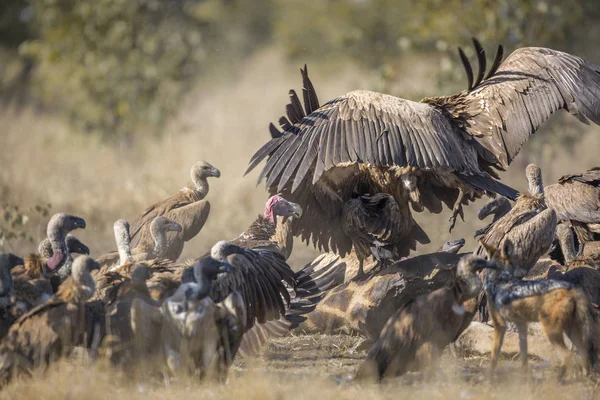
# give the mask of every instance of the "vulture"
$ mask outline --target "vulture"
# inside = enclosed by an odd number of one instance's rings
[[[233,291],[220,303],[210,296],[214,293],[212,285],[217,276],[230,273],[232,267],[225,261],[220,261],[208,256],[198,261],[193,268],[196,282],[183,283],[172,296],[166,299],[160,308],[154,306],[140,299],[133,300],[131,311],[131,324],[135,337],[135,341],[142,355],[161,353],[170,371],[175,375],[184,369],[203,378],[212,377],[223,380],[226,376],[228,368],[232,363],[241,341],[246,320],[244,300],[238,292]]]
[[[586,242],[600,239],[600,167],[596,167],[582,173],[562,176],[557,183],[545,187],[545,196],[547,205],[556,211],[559,221],[569,221],[574,229],[578,243],[582,245]]]
[[[481,44],[474,39],[479,66],[477,78],[462,49],[460,53],[469,81],[468,88],[460,93],[443,97],[430,97],[417,102],[366,90],[355,90],[321,105],[306,69],[302,69],[304,109],[295,91],[290,91],[290,102],[286,108],[287,117],[280,118],[281,132],[271,124],[271,139],[252,156],[246,174],[267,158],[258,178],[259,183],[264,179],[269,193],[277,193],[301,206],[305,213],[293,223],[293,233],[318,248],[344,255],[359,246],[365,255],[367,249],[392,257],[405,257],[418,243],[428,243],[427,236],[412,217],[409,205],[416,211],[442,212],[442,203],[452,209],[451,230],[464,205],[480,197],[500,195],[515,200],[518,192],[498,181],[497,171],[506,170],[526,140],[557,110],[565,109],[585,123],[600,123],[600,67],[573,55],[551,49],[530,47],[517,49],[502,62],[503,50],[499,47],[490,70],[486,73],[486,57]],[[373,222],[376,212],[378,224]]]
[[[43,247],[44,252],[39,255],[33,254],[25,258],[24,266],[16,267],[12,272],[13,275],[24,275],[32,279],[51,276],[55,274],[62,280],[68,278],[73,260],[71,256],[67,240],[68,233],[74,229],[87,227],[84,219],[64,213],[57,213],[52,216],[47,226],[47,239],[50,244],[51,249],[51,253],[45,250],[45,244]],[[41,257],[51,254],[45,260]]]
[[[151,234],[150,223],[158,216],[163,216],[181,225],[183,231],[175,235],[168,235],[168,247],[164,257],[175,262],[183,250],[184,243],[190,240],[198,234],[207,220],[210,210],[210,203],[204,199],[208,193],[209,187],[207,177],[220,177],[220,171],[205,161],[200,161],[191,167],[190,174],[193,184],[182,189],[174,195],[149,207],[132,223],[131,232],[131,245],[135,247],[140,246],[151,249],[155,244]]]
[[[455,240],[450,240],[443,243],[436,251],[437,252],[444,252],[452,254],[458,254],[459,250],[460,251],[465,244],[465,240],[466,239],[463,238]]]
[[[61,356],[68,355],[74,346],[83,345],[86,334],[86,303],[94,293],[95,283],[89,272],[100,267],[94,260],[85,255],[74,260],[71,271],[71,277],[61,285],[57,293],[45,303],[33,309],[21,317],[14,323],[0,346],[0,376],[4,381],[10,378],[14,372],[26,372],[37,366],[44,365],[57,360]]]
[[[118,250],[101,256],[97,260],[102,267],[107,266],[111,266],[118,262],[124,263],[122,251],[126,251],[130,258],[135,261],[143,261],[157,259],[168,259],[168,250],[169,248],[167,236],[168,232],[182,232],[182,226],[176,222],[161,216],[157,216],[150,224],[150,231],[153,241],[151,245],[147,242],[141,243],[135,248],[131,250],[130,233],[130,227],[127,221],[120,219],[114,222],[113,228]]]
[[[555,237],[555,232],[557,224],[557,217],[555,211],[547,207],[544,198],[544,188],[542,182],[542,176],[540,168],[533,164],[529,164],[526,169],[526,174],[529,186],[529,194],[520,194],[512,209],[495,223],[491,227],[487,233],[483,236],[474,252],[477,256],[485,257],[488,253],[487,247],[502,248],[504,242],[510,240],[514,245],[514,255],[518,261],[515,271],[509,271],[517,278],[523,278],[543,254],[549,250]],[[485,293],[482,293],[479,299],[479,317],[482,322],[487,321],[487,309]]]

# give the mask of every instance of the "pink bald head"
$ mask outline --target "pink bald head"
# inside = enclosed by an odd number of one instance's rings
[[[302,208],[298,204],[288,201],[281,196],[277,194],[269,198],[265,206],[264,216],[268,219],[271,223],[276,224],[276,216],[293,217],[300,217],[302,214]]]

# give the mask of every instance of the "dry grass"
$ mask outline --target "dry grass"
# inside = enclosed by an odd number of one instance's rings
[[[360,387],[349,382],[351,375],[365,355],[364,351],[358,349],[360,340],[343,336],[327,336],[317,335],[292,337],[274,341],[264,356],[255,360],[244,360],[233,368],[225,385],[210,383],[202,384],[187,378],[172,379],[169,383],[159,377],[130,379],[100,364],[90,366],[75,362],[63,362],[55,365],[44,374],[38,374],[32,379],[23,379],[14,382],[0,392],[0,399],[105,399],[147,400],[168,398],[189,399],[279,399],[292,398],[299,400],[319,398],[324,399],[396,399],[400,398],[423,399],[498,399],[502,398],[537,399],[573,399],[592,398],[599,393],[594,384],[571,381],[559,386],[555,381],[556,369],[539,363],[532,363],[532,378],[528,384],[521,378],[517,362],[504,361],[494,384],[486,378],[488,365],[486,360],[479,358],[457,359],[448,354],[443,357],[433,379],[429,379],[418,373],[413,373],[385,385],[367,385]]]

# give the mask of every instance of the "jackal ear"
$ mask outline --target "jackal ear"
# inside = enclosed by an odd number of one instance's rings
[[[501,254],[503,258],[508,259],[512,258],[512,257],[514,253],[514,246],[512,242],[508,239],[506,239],[503,243],[501,251]]]
[[[494,259],[494,257],[496,254],[498,250],[498,249],[494,247],[483,242],[481,238],[479,241],[485,250],[487,254],[487,259],[490,260]]]

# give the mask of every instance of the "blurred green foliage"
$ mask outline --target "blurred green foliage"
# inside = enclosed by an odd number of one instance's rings
[[[159,133],[165,121],[177,107],[182,96],[190,87],[193,79],[209,69],[239,65],[245,56],[266,44],[278,46],[288,57],[305,62],[311,59],[341,63],[351,62],[373,71],[384,84],[398,78],[398,61],[415,52],[440,54],[441,72],[438,76],[440,86],[464,80],[462,68],[453,54],[457,45],[465,46],[468,55],[474,55],[468,40],[475,35],[488,48],[502,42],[509,51],[521,45],[542,45],[587,55],[595,50],[595,43],[587,38],[599,35],[600,12],[595,0],[432,0],[54,0],[3,0],[0,4],[0,55],[19,54],[22,61],[20,69],[10,62],[0,63],[1,88],[5,98],[24,90],[32,91],[46,107],[63,112],[69,117],[77,131],[97,133],[107,136],[125,136],[136,131]]]
[[[0,211],[2,218],[0,221],[0,252],[12,250],[11,244],[15,242],[26,240],[33,244],[34,238],[31,234],[28,225],[32,216],[44,218],[48,216],[51,206],[50,204],[40,205],[36,205],[30,208],[26,211],[22,211],[17,205],[11,204],[0,205]]]

